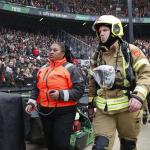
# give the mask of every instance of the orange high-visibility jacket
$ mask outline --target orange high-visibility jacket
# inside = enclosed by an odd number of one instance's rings
[[[66,58],[65,58],[61,60],[57,60],[53,62],[50,62],[50,65],[46,67],[43,67],[38,71],[37,76],[37,90],[38,92],[33,91],[31,94],[31,98],[33,99],[37,99],[38,96],[38,101],[42,107],[58,107],[71,106],[76,105],[78,100],[79,100],[82,95],[84,91],[84,83],[83,79],[76,66],[66,61]],[[52,99],[49,95],[49,91],[52,90],[59,90],[59,100],[56,100]]]

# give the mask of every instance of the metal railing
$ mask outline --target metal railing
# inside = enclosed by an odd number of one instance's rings
[[[62,31],[59,33],[60,41],[65,43],[70,49],[73,54],[76,58],[85,59],[89,59],[91,57],[93,49],[96,49],[94,48],[83,41],[82,41],[74,36],[64,31]]]

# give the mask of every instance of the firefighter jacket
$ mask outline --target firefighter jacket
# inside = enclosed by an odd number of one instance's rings
[[[91,60],[91,66],[89,74],[89,102],[93,100],[94,99],[97,108],[98,108],[107,113],[111,114],[127,110],[128,109],[129,95],[127,95],[127,91],[122,89],[111,89],[105,90],[100,88],[96,83],[93,77],[92,76],[92,72],[95,67],[102,65],[108,65],[116,67],[116,74],[115,85],[119,85],[126,87],[130,87],[130,84],[126,77],[126,73],[125,69],[129,66],[128,65],[125,60],[124,56],[121,50],[121,47],[119,41],[117,41],[110,47],[109,51],[108,48],[105,52],[100,51],[95,52]],[[132,69],[134,70],[136,78],[136,85],[130,96],[133,97],[137,98],[139,101],[144,102],[148,93],[150,92],[150,65],[147,58],[145,56],[141,50],[137,47],[131,44],[129,44],[129,49],[131,52],[131,57],[133,58]]]
[[[83,79],[75,65],[74,65],[70,63],[66,62],[66,58],[65,58],[61,60],[57,60],[53,62],[50,62],[50,65],[45,67],[43,67],[38,71],[37,76],[37,81],[36,86],[37,86],[31,93],[31,99],[37,99],[41,106],[46,107],[60,107],[71,106],[76,105],[78,100],[79,100],[82,95],[84,91],[84,83]],[[49,95],[49,91],[52,90],[59,90],[59,99],[57,100],[52,99]]]

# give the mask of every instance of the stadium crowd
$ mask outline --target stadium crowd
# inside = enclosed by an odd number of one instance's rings
[[[34,79],[37,70],[46,63],[48,58],[47,53],[51,44],[55,41],[59,41],[58,36],[47,32],[46,34],[40,33],[34,33],[26,32],[18,30],[6,28],[1,27],[0,30],[0,78],[0,83],[1,87],[5,87],[32,86],[33,82],[33,77]],[[81,47],[82,49],[83,45],[80,46],[79,42],[76,42],[76,46],[73,37],[69,42],[72,43],[72,47],[76,47],[76,49],[74,49],[70,47],[70,49],[72,49],[72,52],[75,56],[75,50],[76,52],[79,48],[78,55],[80,57],[86,53],[84,51],[82,54]],[[62,39],[67,41],[71,38],[66,38]]]
[[[35,76],[36,71],[40,66],[45,64],[47,56],[46,50],[54,40],[53,34],[49,34],[49,36],[43,35],[39,33],[35,34],[31,33],[7,29],[5,28],[0,28],[0,66],[1,86],[16,86],[16,84],[20,86],[29,85],[33,81],[33,77]],[[39,53],[40,51],[40,55],[39,57]]]
[[[53,11],[60,12],[75,13],[79,14],[94,15],[100,15],[109,14],[114,15],[120,17],[126,17],[127,15],[127,1],[121,0],[117,1],[119,0],[56,0],[58,1],[50,0],[5,0],[6,2],[15,3],[22,5],[35,7],[38,8],[42,8]],[[133,3],[133,16],[136,17],[149,17],[150,15],[150,1],[148,0],[134,0]]]
[[[0,81],[1,87],[5,86],[9,87],[28,86],[32,86],[33,82],[33,78],[35,78],[36,71],[37,71],[39,67],[43,66],[48,58],[47,53],[49,49],[51,43],[55,41],[59,41],[59,40],[58,36],[49,33],[45,34],[39,33],[32,33],[6,28],[1,27],[0,30],[0,76],[1,80]],[[136,41],[135,39],[135,44],[142,49],[145,54],[149,59],[150,61],[150,43],[148,39],[147,40],[143,39],[137,39]],[[85,43],[90,43],[90,47],[96,47],[96,45],[95,41],[96,41],[95,37],[91,36],[84,36],[74,35],[76,39],[80,40],[82,45],[82,41]],[[77,50],[76,48],[77,54],[80,50],[80,52],[84,51],[84,49]],[[78,42],[77,48],[78,47],[82,48]],[[74,40],[73,39],[71,44],[75,44]],[[85,66],[82,67],[85,68]]]

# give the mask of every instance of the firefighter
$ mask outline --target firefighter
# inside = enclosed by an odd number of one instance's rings
[[[139,48],[132,44],[127,43],[122,40],[122,36],[124,35],[123,30],[122,24],[120,20],[114,16],[110,15],[103,15],[97,19],[94,23],[92,28],[96,33],[99,40],[99,45],[97,51],[93,55],[91,59],[90,69],[89,90],[89,102],[95,103],[96,111],[95,116],[93,120],[93,124],[95,135],[95,142],[93,146],[92,150],[112,150],[114,142],[116,130],[118,131],[118,133],[121,145],[120,148],[122,150],[136,150],[136,145],[137,137],[140,131],[141,127],[142,108],[145,101],[147,95],[150,91],[150,65],[148,60]]]
[[[31,93],[31,97],[28,102],[26,108],[26,112],[31,113],[35,107],[38,112],[39,112],[42,123],[47,144],[48,150],[70,150],[70,140],[71,132],[73,124],[75,118],[77,101],[80,99],[84,91],[84,81],[78,70],[76,66],[71,63],[71,55],[70,51],[66,49],[63,43],[56,42],[52,44],[48,53],[49,55],[49,64],[44,67],[40,68],[37,74],[37,79],[36,86]],[[38,106],[37,103],[36,98],[38,101]]]

